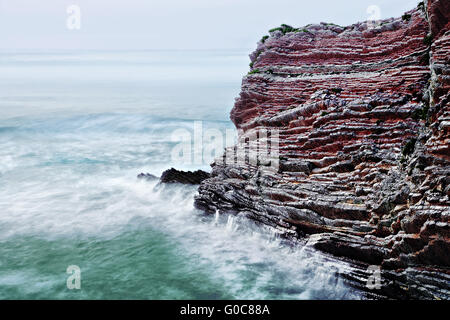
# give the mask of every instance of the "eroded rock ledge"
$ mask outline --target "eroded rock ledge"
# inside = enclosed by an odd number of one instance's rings
[[[263,167],[244,164],[213,164],[211,177],[202,183],[195,203],[197,207],[206,211],[242,215],[275,228],[286,237],[302,239],[309,245],[336,256],[349,258],[367,265],[381,265],[383,277],[383,288],[376,293],[382,296],[398,298],[450,298],[450,142],[449,138],[450,120],[449,96],[450,76],[450,2],[446,0],[429,0],[399,18],[385,20],[373,28],[367,22],[344,27],[323,23],[293,30],[283,27],[273,31],[259,42],[256,51],[251,54],[251,72],[243,79],[242,90],[231,113],[231,118],[237,128],[243,130],[242,138],[261,128],[277,128],[280,133],[280,170],[269,174]]]

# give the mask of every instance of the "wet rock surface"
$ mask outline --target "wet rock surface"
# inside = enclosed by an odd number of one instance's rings
[[[210,177],[210,174],[206,172],[201,170],[193,171],[182,171],[172,168],[163,172],[160,178],[160,183],[177,183],[195,185],[199,184],[206,179]]]
[[[287,238],[303,239],[307,245],[336,256],[358,262],[362,271],[345,275],[363,287],[368,275],[363,269],[370,265],[381,266],[383,287],[370,293],[378,297],[399,298],[450,299],[450,141],[449,137],[450,121],[450,31],[448,1],[430,1],[408,12],[409,19],[388,19],[373,27],[365,22],[346,27],[325,24],[309,25],[295,32],[273,31],[268,38],[258,44],[257,50],[251,54],[252,72],[244,78],[240,95],[231,113],[231,118],[240,131],[240,142],[261,128],[279,130],[280,166],[274,172],[261,165],[214,162],[210,177],[202,182],[194,204],[203,211],[236,214],[275,228]]]
[[[158,177],[152,174],[148,173],[140,173],[136,178],[149,181],[154,181],[159,180],[159,183],[176,183],[192,185],[199,185],[203,181],[209,178],[210,174],[206,172],[201,170],[193,171],[183,171],[172,168],[167,170],[162,173],[161,177]]]

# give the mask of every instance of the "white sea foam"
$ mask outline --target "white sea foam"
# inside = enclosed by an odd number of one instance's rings
[[[84,261],[83,274],[90,274],[91,291],[82,291],[82,298],[124,298],[106,289],[111,283],[103,277],[112,270],[121,274],[112,279],[120,282],[125,294],[132,295],[140,288],[138,297],[211,297],[204,292],[228,297],[253,299],[262,298],[358,298],[359,294],[354,292],[336,275],[346,264],[331,260],[314,251],[284,246],[275,233],[259,232],[239,217],[216,215],[208,216],[194,209],[193,201],[197,188],[182,186],[158,186],[156,182],[138,180],[135,176],[141,172],[149,172],[157,175],[174,164],[170,162],[171,139],[169,134],[173,128],[189,128],[194,124],[189,119],[210,119],[208,126],[224,129],[233,127],[227,120],[228,112],[223,106],[232,103],[233,95],[218,102],[219,92],[238,92],[239,80],[231,91],[226,82],[199,92],[172,82],[161,90],[150,85],[155,78],[142,83],[119,77],[93,79],[89,74],[90,68],[82,67],[71,81],[45,74],[37,84],[31,80],[47,61],[59,73],[72,70],[57,64],[51,56],[14,57],[11,63],[0,65],[2,92],[0,98],[0,188],[0,297],[16,297],[73,298],[64,291],[66,266],[78,259]],[[16,65],[19,58],[35,64],[28,79],[26,69]],[[159,271],[158,261],[146,260],[146,256],[152,257],[153,250],[157,252],[156,259],[168,260]],[[213,285],[200,290],[201,284],[189,282],[200,277],[203,282],[212,281]],[[159,252],[161,248],[177,256],[182,260],[168,258]],[[180,169],[197,169],[198,166],[175,164]],[[143,272],[153,281],[144,285]],[[159,247],[152,243],[162,237],[163,244]],[[76,78],[85,71],[87,80]],[[175,274],[164,283],[166,274]],[[121,246],[122,236],[128,243]],[[19,74],[2,72],[16,70]],[[201,168],[209,169],[206,162]],[[115,75],[123,75],[123,69]],[[162,283],[154,284],[161,278]]]
[[[83,175],[72,172],[57,172],[47,169],[33,176],[34,181],[24,179],[14,187],[2,188],[0,207],[0,226],[3,226],[0,241],[13,237],[33,235],[52,240],[83,237],[88,238],[111,239],[117,236],[129,226],[144,224],[159,230],[175,240],[186,253],[197,256],[200,263],[214,266],[215,275],[226,283],[228,290],[238,297],[249,299],[277,296],[276,291],[280,290],[280,296],[304,299],[321,297],[334,298],[354,298],[359,296],[350,290],[337,276],[339,268],[344,268],[342,263],[328,261],[318,253],[283,246],[273,235],[256,232],[245,228],[245,222],[240,222],[232,215],[218,219],[216,224],[212,223],[215,219],[212,215],[209,220],[201,213],[193,209],[193,197],[196,188],[180,186],[157,186],[155,182],[137,180],[132,169],[118,177],[119,171],[92,175]],[[245,280],[254,276],[254,282],[249,286]],[[288,295],[281,293],[285,290],[289,291]]]

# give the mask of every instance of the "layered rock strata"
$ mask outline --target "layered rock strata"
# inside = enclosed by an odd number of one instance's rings
[[[244,216],[274,228],[286,237],[304,240],[307,245],[339,257],[353,259],[364,266],[379,265],[382,271],[382,289],[373,291],[380,296],[398,298],[450,298],[450,143],[449,138],[450,120],[449,97],[450,75],[450,0],[428,0],[399,18],[380,21],[359,23],[346,27],[323,23],[296,29],[286,26],[273,30],[259,42],[256,51],[251,54],[251,71],[243,78],[242,89],[230,117],[240,131],[240,145],[262,128],[279,132],[279,168],[275,171],[266,170],[264,164],[214,162],[211,177],[202,183],[195,204],[202,210]],[[367,273],[350,275],[362,283]]]

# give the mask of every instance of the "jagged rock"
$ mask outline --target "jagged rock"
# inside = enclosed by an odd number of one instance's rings
[[[251,55],[253,72],[244,77],[241,93],[231,112],[231,118],[240,132],[239,145],[260,128],[279,130],[280,169],[270,173],[259,164],[214,162],[211,177],[202,182],[194,205],[208,212],[228,212],[244,216],[277,229],[287,237],[301,238],[314,247],[340,257],[350,258],[361,263],[381,265],[387,278],[381,294],[388,297],[407,298],[450,298],[449,265],[448,257],[450,241],[448,231],[450,220],[449,178],[450,174],[450,94],[449,59],[450,45],[449,0],[428,0],[416,9],[409,11],[410,19],[386,19],[372,29],[368,23],[359,23],[343,28],[322,24],[306,26],[303,32],[273,32]]]
[[[210,174],[204,171],[200,170],[194,171],[195,172],[189,171],[182,171],[171,168],[171,169],[164,171],[161,176],[160,181],[162,183],[174,183],[189,184],[194,185],[199,184],[206,179],[210,178]]]
[[[144,179],[150,181],[154,180],[158,180],[159,178],[156,176],[152,174],[148,173],[141,173],[136,177],[139,179]]]

